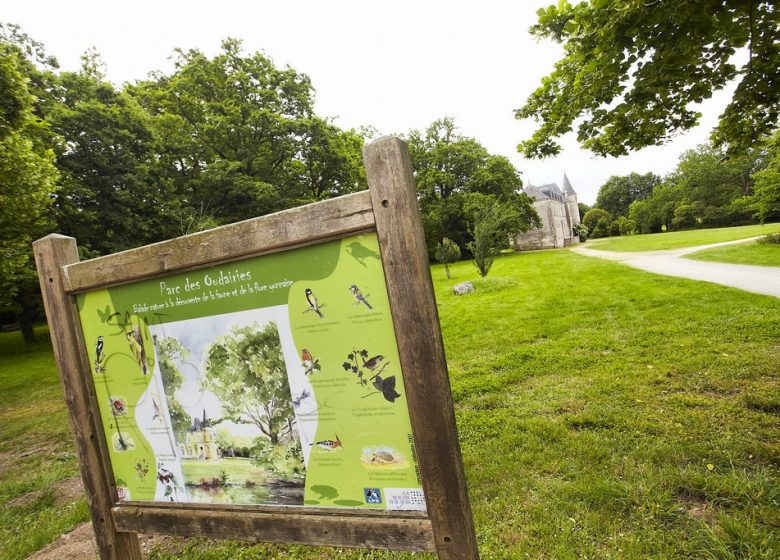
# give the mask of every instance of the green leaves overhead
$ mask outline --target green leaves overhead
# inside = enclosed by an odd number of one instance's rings
[[[713,141],[733,152],[748,148],[777,127],[780,108],[780,83],[777,79],[777,69],[780,65],[780,10],[771,2],[708,0],[693,2],[662,0],[654,2],[631,2],[623,0],[584,2],[574,5],[564,0],[538,12],[540,21],[530,29],[537,37],[550,39],[563,44],[564,55],[516,114],[517,118],[534,118],[541,124],[532,136],[517,147],[529,157],[542,157],[560,153],[557,138],[577,128],[577,139],[583,147],[603,156],[618,156],[647,146],[662,144],[678,132],[690,129],[697,124],[700,115],[692,105],[703,101],[734,79],[738,80],[737,88],[713,135]],[[739,69],[731,59],[737,49],[748,47],[748,61]]]

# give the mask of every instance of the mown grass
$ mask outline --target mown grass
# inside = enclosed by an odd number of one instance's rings
[[[780,244],[760,243],[756,241],[749,242],[712,248],[686,255],[685,258],[697,260],[709,261],[776,267],[780,267]]]
[[[467,262],[455,264],[451,281],[437,265],[433,270],[465,464],[482,558],[595,559],[774,559],[780,557],[780,444],[777,437],[780,421],[780,300],[719,286],[648,274],[619,264],[577,255],[565,250],[506,255],[498,258],[489,277],[476,282],[476,293],[454,297],[451,288],[455,283],[476,278],[474,266]],[[157,560],[260,558],[315,559],[434,558],[400,553],[194,540],[175,554],[160,548],[150,555]]]
[[[748,238],[776,232],[780,232],[780,223],[755,225],[735,227],[667,232],[652,234],[625,236],[589,240],[586,245],[593,249],[624,252],[664,250],[696,246]]]
[[[89,517],[85,499],[62,501],[54,489],[58,482],[79,476],[77,458],[47,332],[39,328],[40,341],[26,348],[18,332],[0,333],[0,541],[2,545],[0,557],[12,559],[22,558],[44,546]]]

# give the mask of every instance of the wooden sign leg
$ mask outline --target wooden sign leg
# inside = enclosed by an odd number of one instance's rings
[[[54,234],[32,243],[54,352],[77,446],[83,482],[90,508],[93,526],[101,560],[141,560],[141,554],[136,533],[120,533],[116,531],[111,512],[113,493],[109,463],[99,422],[93,411],[91,390],[87,380],[90,370],[82,341],[75,305],[64,289],[62,274],[62,266],[79,261],[75,238]]]
[[[423,231],[410,159],[406,145],[398,138],[384,137],[365,147],[364,158],[382,260],[385,268],[389,296],[420,471],[438,555],[445,560],[478,560],[476,539],[457,432],[447,368]]]

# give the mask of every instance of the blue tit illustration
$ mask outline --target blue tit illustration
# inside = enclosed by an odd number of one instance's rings
[[[305,312],[313,311],[315,313],[321,318],[325,317],[320,310],[325,304],[319,304],[317,299],[311,289],[307,288],[305,292],[306,297],[309,308]]]
[[[357,285],[353,284],[349,288],[352,294],[356,301],[355,305],[359,305],[361,303],[365,304],[369,309],[373,309],[372,307]]]

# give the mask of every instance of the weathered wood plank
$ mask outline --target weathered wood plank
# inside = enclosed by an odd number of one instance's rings
[[[353,517],[408,519],[428,519],[427,513],[420,511],[399,511],[374,509],[341,507],[337,508],[309,506],[302,507],[288,506],[220,504],[189,502],[163,502],[131,501],[120,502],[116,507],[122,508],[129,507],[153,507],[157,509],[164,509],[181,511],[185,512],[203,510],[211,512],[220,511],[230,512],[234,514],[249,512],[253,512],[270,515],[294,513],[304,516],[309,515],[315,516],[322,515]]]
[[[75,303],[64,291],[62,266],[79,261],[76,242],[73,238],[53,234],[32,243],[55,357],[79,454],[81,473],[90,510],[98,548],[102,560],[141,560],[141,555],[137,535],[117,532],[111,514],[114,496],[108,458],[98,417],[94,413],[94,403],[91,386],[87,379],[90,370],[84,351]]]
[[[364,148],[364,159],[391,308],[422,481],[438,553],[441,559],[479,559],[456,425],[447,368],[422,225],[419,215],[416,189],[406,145],[398,138],[384,137]]]
[[[430,521],[426,519],[397,519],[375,516],[341,516],[341,510],[315,514],[297,508],[271,513],[246,510],[240,512],[234,511],[183,508],[173,509],[152,505],[136,506],[123,504],[112,510],[114,522],[120,531],[166,534],[181,536],[194,536],[345,547],[361,547],[418,551],[435,551]]]
[[[317,243],[372,229],[374,224],[369,192],[364,191],[252,219],[130,250],[70,265],[65,268],[65,290],[71,294],[102,287],[129,283],[161,274],[191,270],[251,256],[255,256]]]

